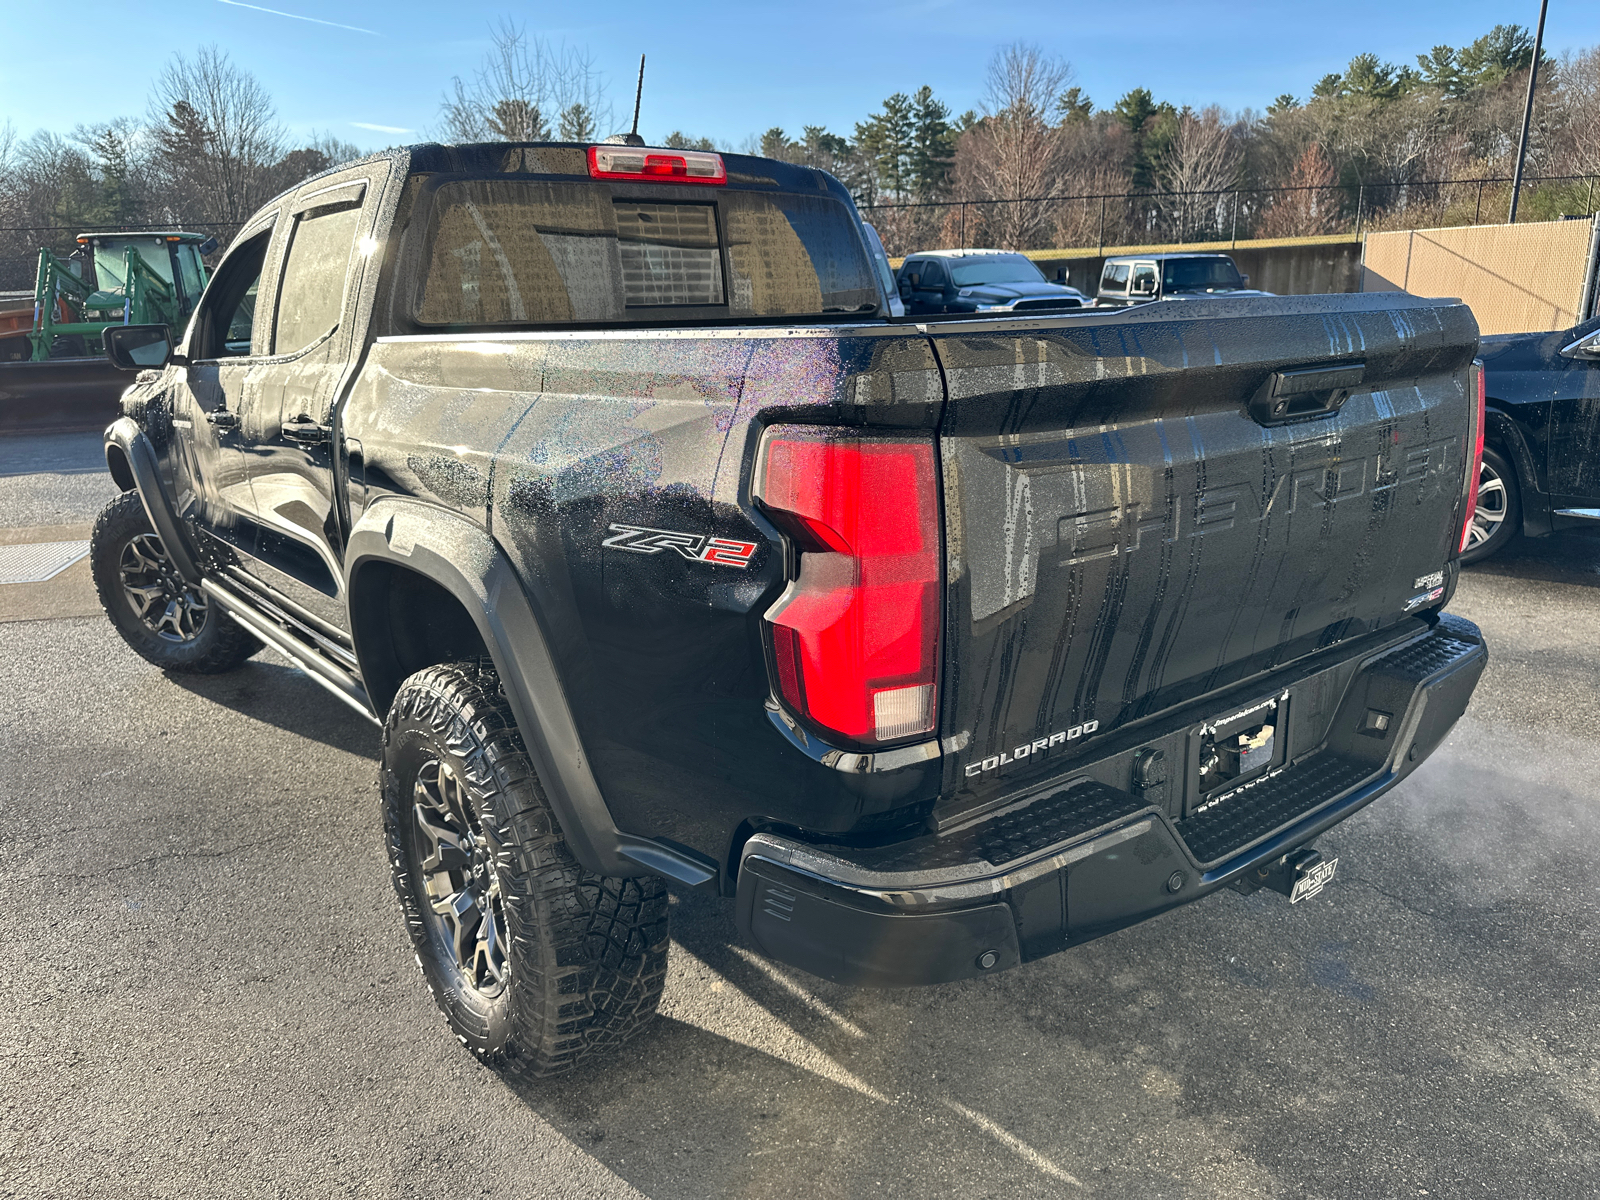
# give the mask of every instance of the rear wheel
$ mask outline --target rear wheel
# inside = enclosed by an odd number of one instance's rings
[[[1497,451],[1485,446],[1479,478],[1475,509],[1468,534],[1467,545],[1460,558],[1465,565],[1480,561],[1500,551],[1518,535],[1521,521],[1519,488],[1513,466]]]
[[[588,873],[574,860],[532,768],[494,671],[486,661],[428,667],[405,681],[391,706],[383,734],[381,785],[386,839],[393,879],[419,963],[440,1009],[458,1039],[494,1069],[533,1078],[558,1074],[642,1031],[656,1011],[665,980],[668,937],[667,897],[663,880],[609,878]]]
[[[137,493],[127,491],[111,502],[100,514],[91,532],[91,571],[102,606],[124,640],[145,659],[164,669],[192,673],[221,673],[236,668],[261,648],[261,642],[210,603],[202,590],[181,577],[152,526]]]

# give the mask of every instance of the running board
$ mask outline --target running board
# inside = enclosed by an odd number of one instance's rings
[[[201,585],[203,590],[254,636],[289,658],[313,680],[375,724],[382,724],[374,712],[365,689],[357,680],[288,632],[267,620],[236,594],[211,578],[205,578]]]

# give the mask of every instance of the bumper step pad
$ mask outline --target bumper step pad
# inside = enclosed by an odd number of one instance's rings
[[[1337,729],[1331,747],[1255,784],[1177,824],[1176,830],[1196,860],[1207,867],[1239,854],[1383,773],[1390,765],[1374,753],[1343,753],[1353,741],[1361,751],[1376,750],[1386,758],[1389,747],[1358,737],[1344,739],[1345,747],[1339,747]],[[1399,710],[1420,689],[1484,653],[1476,626],[1446,615],[1429,635],[1394,650],[1369,664],[1362,677],[1368,696],[1392,696],[1389,706]],[[1434,742],[1423,729],[1410,735],[1423,737],[1430,752]],[[1457,712],[1444,723],[1440,735],[1453,723]]]
[[[1257,842],[1378,773],[1374,763],[1323,752],[1239,794],[1178,824],[1177,831],[1197,861],[1207,865],[1223,860]]]
[[[876,849],[823,846],[817,848],[846,859],[867,871],[882,873],[938,871],[947,875],[951,869],[969,866],[1000,867],[1132,815],[1148,806],[1144,800],[1094,781],[1081,780],[1045,796],[1013,804],[962,829],[942,835],[930,835]]]

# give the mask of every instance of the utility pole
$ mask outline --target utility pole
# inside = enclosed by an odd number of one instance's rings
[[[1542,40],[1545,24],[1548,0],[1541,0],[1540,14],[1537,27],[1535,45],[1530,69],[1524,117],[1516,162],[1509,210],[1508,223],[1514,224],[1516,219],[1528,137],[1535,94],[1538,68],[1542,50]]]

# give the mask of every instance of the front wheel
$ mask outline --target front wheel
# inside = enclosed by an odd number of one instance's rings
[[[1485,446],[1479,478],[1475,508],[1466,546],[1461,556],[1461,562],[1468,565],[1482,560],[1500,551],[1518,535],[1521,521],[1519,489],[1514,469],[1504,456],[1495,450]]]
[[[210,603],[202,590],[181,577],[152,526],[136,491],[118,495],[100,514],[91,533],[90,568],[103,609],[125,641],[146,660],[163,669],[188,673],[221,673],[236,668],[262,647],[260,641]]]
[[[383,734],[381,788],[385,833],[394,884],[420,966],[438,1004],[456,1037],[491,1067],[530,1079],[558,1074],[640,1032],[654,1016],[666,978],[668,913],[665,883],[658,878],[624,879],[591,875],[575,861],[529,761],[494,670],[486,661],[431,666],[405,680],[391,706]]]

